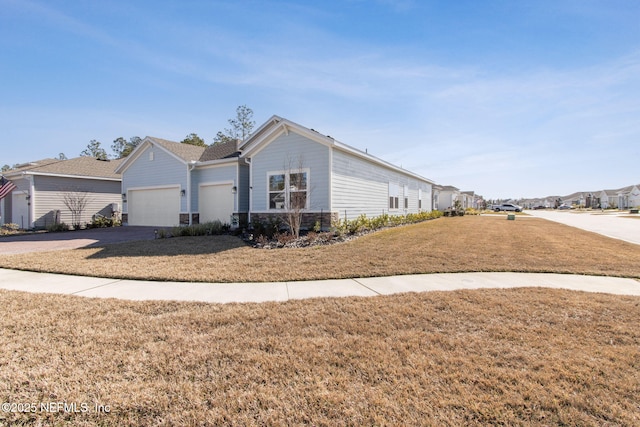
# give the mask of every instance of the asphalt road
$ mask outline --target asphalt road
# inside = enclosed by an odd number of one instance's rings
[[[45,233],[38,233],[0,237],[0,255],[70,249],[99,246],[136,240],[151,240],[155,238],[154,227],[129,226],[125,227],[119,227],[92,229],[63,232]]]

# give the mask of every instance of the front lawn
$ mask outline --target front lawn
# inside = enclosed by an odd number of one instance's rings
[[[328,246],[293,249],[257,249],[246,245],[241,239],[231,236],[182,237],[108,245],[103,247],[41,253],[11,255],[0,258],[0,267],[104,277],[182,281],[219,282],[261,282],[360,277],[421,273],[496,271],[568,273],[640,277],[640,246],[537,218],[519,217],[513,222],[499,216],[466,216],[440,219],[379,231],[348,242]]]
[[[1,291],[0,342],[0,401],[10,404],[0,415],[0,425],[91,426],[260,426],[283,425],[333,426],[407,425],[446,426],[527,425],[640,426],[638,402],[640,378],[640,298],[544,289],[505,289],[411,294],[363,298],[334,298],[255,304],[215,304],[163,302],[135,302]],[[29,405],[30,412],[17,412]]]

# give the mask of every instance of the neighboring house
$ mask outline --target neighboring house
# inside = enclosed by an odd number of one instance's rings
[[[432,181],[286,119],[274,115],[242,143],[221,146],[184,148],[183,144],[147,137],[121,166],[124,203],[123,218],[130,224],[164,226],[171,225],[201,223],[214,219],[227,223],[233,218],[262,221],[281,217],[287,213],[294,199],[302,202],[303,227],[311,227],[318,221],[325,229],[337,218],[353,219],[362,214],[373,217],[383,214],[402,214],[431,210]]]
[[[580,192],[576,192],[566,196],[561,197],[561,204],[573,207],[584,207],[585,197],[584,193]]]
[[[459,201],[462,203],[460,190],[458,188],[451,186],[446,186],[438,185],[436,188],[437,194],[434,198],[434,209],[437,210],[443,211],[447,209],[451,209],[455,207],[455,202]]]
[[[101,160],[91,157],[80,157],[66,160],[45,159],[20,165],[13,169],[4,173],[4,177],[12,181],[16,186],[12,193],[0,201],[0,215],[3,224],[12,223],[18,224],[22,228],[45,228],[50,225],[61,222],[72,225],[72,214],[65,202],[65,198],[86,197],[86,205],[78,220],[82,224],[90,223],[95,214],[111,217],[112,213],[119,210],[121,181],[115,170],[122,160]]]
[[[598,196],[600,200],[600,204],[602,209],[614,208],[614,209],[618,207],[618,190],[603,190],[599,192]]]
[[[460,194],[462,208],[464,209],[471,208],[476,208],[476,205],[474,204],[475,196],[474,191],[462,191]]]
[[[617,192],[618,198],[618,209],[625,209],[636,208],[640,207],[640,184],[622,188]]]

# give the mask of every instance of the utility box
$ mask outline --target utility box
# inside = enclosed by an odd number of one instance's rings
[[[508,214],[507,216],[507,220],[515,220],[515,215],[513,214]]]

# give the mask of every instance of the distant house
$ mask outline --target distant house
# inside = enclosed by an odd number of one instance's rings
[[[473,191],[462,191],[460,194],[462,208],[465,209],[470,208],[474,208],[478,207],[474,204],[475,199],[475,195]]]
[[[122,192],[124,198],[123,219],[129,224],[163,226],[200,223],[217,219],[224,223],[239,221],[267,221],[285,215],[293,200],[300,201],[304,227],[311,227],[318,221],[325,229],[337,218],[353,219],[362,214],[372,217],[384,214],[402,214],[431,210],[433,181],[394,165],[320,133],[278,116],[273,116],[244,141],[209,147],[186,147],[180,143],[149,137],[144,140],[118,169],[122,174]]]
[[[621,209],[637,208],[640,207],[640,184],[625,187],[617,191],[618,199],[618,208]]]
[[[462,199],[460,190],[454,186],[446,185],[435,185],[434,188],[434,196],[433,205],[435,210],[443,211],[447,209],[451,209],[455,207],[455,202],[459,200],[462,204]]]
[[[618,190],[603,190],[598,193],[600,201],[600,206],[602,209],[617,208],[618,206]]]
[[[115,170],[122,160],[101,160],[91,157],[81,157],[67,160],[45,159],[20,165],[10,171],[3,173],[4,177],[12,181],[17,186],[9,195],[0,201],[0,215],[3,224],[14,223],[25,229],[30,228],[44,228],[57,222],[72,223],[72,214],[64,201],[65,197],[82,195],[86,200],[86,205],[79,220],[83,224],[91,222],[93,216],[97,214],[109,217],[120,208],[121,179]]]
[[[576,208],[585,206],[585,193],[581,192],[577,192],[561,197],[561,204],[563,204],[572,207],[576,207]]]

